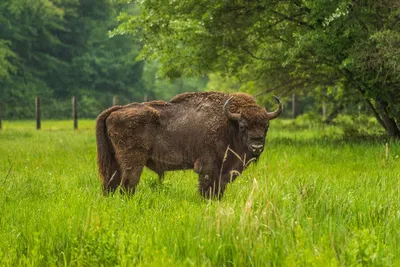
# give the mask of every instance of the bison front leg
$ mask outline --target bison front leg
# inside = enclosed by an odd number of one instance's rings
[[[205,198],[211,199],[214,198],[221,199],[225,190],[227,183],[224,178],[218,174],[220,173],[215,172],[212,174],[200,174],[199,177],[199,191],[201,195]]]
[[[220,173],[220,168],[215,167],[215,163],[216,161],[214,157],[206,157],[197,159],[194,164],[194,171],[199,174],[199,193],[205,198],[211,199],[216,198],[220,199],[223,195],[227,184],[225,180]],[[209,155],[212,153],[205,153],[205,155]]]

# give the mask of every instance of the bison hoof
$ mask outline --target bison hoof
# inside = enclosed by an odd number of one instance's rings
[[[214,188],[210,187],[209,186],[206,190],[202,189],[201,188],[200,193],[205,199],[216,200],[214,199],[219,200],[222,198],[223,194],[224,193],[219,190],[215,190]]]

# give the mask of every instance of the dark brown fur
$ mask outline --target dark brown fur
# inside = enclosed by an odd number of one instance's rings
[[[192,169],[199,174],[199,191],[205,197],[221,197],[227,184],[245,169],[243,160],[247,161],[251,158],[258,158],[263,149],[265,138],[269,124],[269,118],[265,108],[260,107],[250,95],[242,93],[227,94],[216,92],[205,92],[201,93],[185,93],[172,98],[170,102],[156,101],[141,103],[135,103],[124,106],[115,106],[102,112],[97,119],[96,126],[97,148],[99,173],[103,183],[104,192],[114,191],[119,185],[125,190],[133,193],[139,181],[142,170],[144,166],[154,171],[162,178],[165,171],[188,169]],[[230,97],[234,97],[228,107],[231,113],[241,113],[241,120],[229,120],[224,113],[223,106]],[[261,147],[255,155],[253,144]],[[226,154],[228,146],[234,153],[230,152]],[[242,158],[237,158],[235,153]]]

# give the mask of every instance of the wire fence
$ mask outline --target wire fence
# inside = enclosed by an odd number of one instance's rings
[[[4,121],[16,121],[23,120],[36,122],[36,129],[42,129],[42,121],[59,120],[73,120],[73,129],[79,129],[78,119],[94,119],[104,110],[114,105],[124,105],[132,102],[130,100],[122,96],[114,95],[105,101],[101,100],[96,101],[96,98],[78,97],[74,97],[67,99],[58,99],[43,97],[36,97],[23,103],[8,103],[0,102],[0,130],[3,130]]]
[[[72,120],[72,125],[73,129],[79,129],[79,119],[94,119],[104,110],[115,105],[123,105],[133,102],[126,97],[117,95],[111,95],[104,99],[97,99],[93,97],[87,97],[83,96],[66,99],[57,99],[46,97],[38,97],[28,100],[24,103],[0,103],[0,130],[2,130],[4,125],[3,120],[10,121],[25,120],[32,121],[36,121],[36,129],[42,129],[42,121],[57,120]],[[315,103],[311,103],[309,98],[300,97],[293,95],[282,100],[285,107],[282,117],[293,118],[307,111],[304,107],[315,107]],[[326,110],[324,106],[321,116],[325,116]],[[267,105],[272,107],[277,104],[272,102]],[[150,100],[145,96],[142,101]]]

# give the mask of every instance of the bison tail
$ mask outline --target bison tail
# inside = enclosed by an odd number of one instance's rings
[[[104,194],[111,190],[110,186],[111,180],[115,177],[117,173],[119,174],[118,165],[115,156],[114,149],[110,140],[107,132],[106,119],[112,112],[121,108],[121,106],[114,106],[104,111],[97,117],[96,122],[96,132],[97,154],[97,159],[99,176],[103,184]]]

